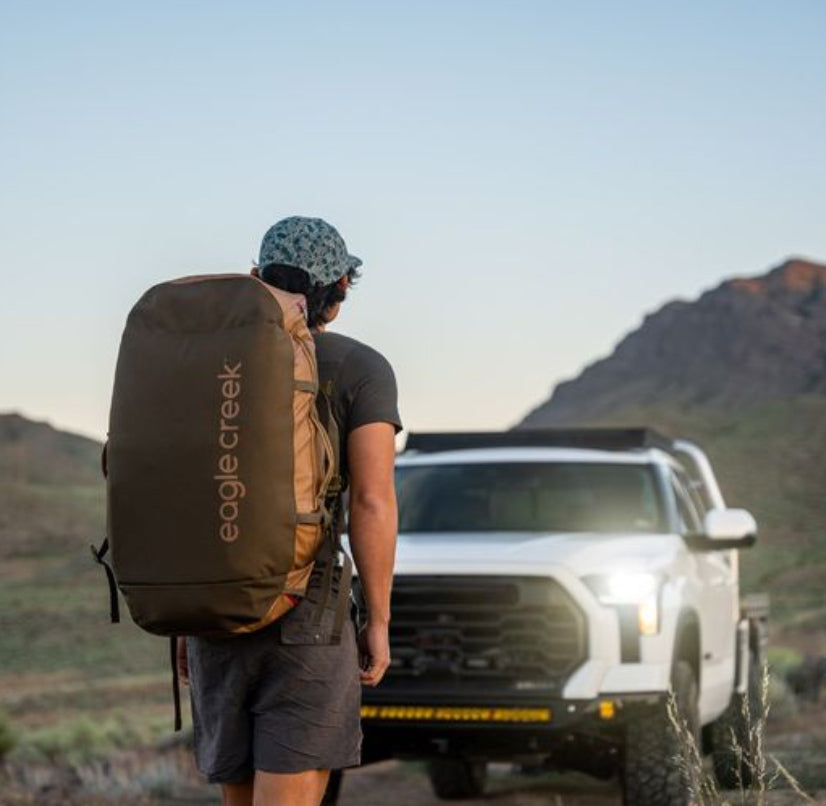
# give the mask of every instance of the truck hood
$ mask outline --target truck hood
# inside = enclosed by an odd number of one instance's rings
[[[400,534],[398,540],[396,573],[405,574],[439,573],[441,569],[454,574],[460,567],[464,573],[495,573],[499,570],[506,573],[541,574],[550,566],[562,566],[578,576],[622,570],[647,571],[662,571],[673,565],[678,555],[685,552],[685,544],[680,536],[671,534],[615,534],[575,533],[571,534],[499,533],[452,533]]]

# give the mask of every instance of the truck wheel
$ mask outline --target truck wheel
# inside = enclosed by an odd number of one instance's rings
[[[334,806],[337,802],[341,786],[343,775],[343,770],[332,770],[330,773],[327,786],[321,802],[320,806]]]
[[[428,762],[427,771],[433,791],[438,798],[448,800],[462,799],[476,797],[483,793],[486,779],[486,763],[482,761],[470,761],[463,759],[439,759]]]
[[[692,800],[685,774],[679,761],[681,745],[689,738],[685,736],[678,736],[668,716],[667,704],[663,702],[653,706],[640,707],[630,714],[626,730],[622,772],[623,806],[687,806]],[[698,697],[698,686],[692,666],[684,661],[677,661],[672,674],[672,685],[678,710],[698,747],[700,739]]]
[[[752,734],[757,722],[764,717],[761,692],[762,674],[758,657],[752,652],[749,657],[749,668],[746,694],[734,694],[726,710],[711,726],[712,756],[715,776],[722,789],[749,789],[754,784],[756,761],[754,755],[756,750]]]

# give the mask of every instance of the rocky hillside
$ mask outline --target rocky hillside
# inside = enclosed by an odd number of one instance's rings
[[[826,265],[793,258],[760,277],[729,279],[692,302],[672,301],[644,319],[642,326],[624,338],[611,355],[587,367],[576,379],[558,384],[549,400],[528,414],[520,427],[538,427],[595,421],[632,407],[671,407],[725,411],[800,395],[826,395]]]
[[[101,444],[93,439],[57,430],[46,422],[35,422],[15,413],[0,413],[0,479],[17,483],[70,485],[94,483],[99,482]]]
[[[0,414],[0,557],[34,556],[45,552],[60,551],[100,539],[103,531],[103,482],[100,469],[101,444],[92,439],[58,430],[47,423],[32,421],[16,413]]]

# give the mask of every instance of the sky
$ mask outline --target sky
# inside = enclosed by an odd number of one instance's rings
[[[433,2],[185,2],[6,2],[0,14],[0,411],[14,410],[93,437],[104,437],[119,337],[128,311],[146,287],[190,273],[248,271],[268,225],[287,215],[321,216],[335,225],[365,266],[334,327],[379,349],[396,368],[403,421],[410,430],[507,428],[547,397],[555,385],[607,353],[648,314],[672,298],[691,299],[730,276],[761,274],[792,254],[826,261],[826,5],[821,0],[714,2]]]

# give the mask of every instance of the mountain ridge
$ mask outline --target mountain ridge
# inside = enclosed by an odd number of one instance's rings
[[[640,326],[626,335],[610,354],[586,366],[577,377],[558,383],[549,398],[527,414],[516,427],[542,427],[593,422],[629,407],[667,404],[681,408],[709,407],[730,412],[742,406],[807,394],[826,395],[826,265],[797,257],[788,259],[761,276],[731,278],[702,293],[696,300],[672,300],[646,316]]]

